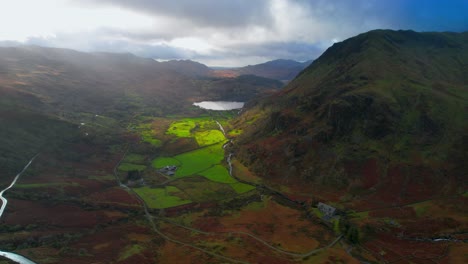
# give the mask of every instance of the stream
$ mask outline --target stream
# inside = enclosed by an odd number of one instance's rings
[[[4,192],[5,192],[14,186],[21,175],[26,171],[33,161],[37,156],[36,154],[27,164],[23,169],[22,171],[17,174],[9,186],[4,189],[0,192],[0,198],[2,202],[2,205],[0,209],[0,218],[1,218],[7,205],[8,201],[5,197],[3,197]],[[20,255],[13,253],[10,252],[0,251],[0,255],[13,261],[22,264],[36,264],[36,263]]]

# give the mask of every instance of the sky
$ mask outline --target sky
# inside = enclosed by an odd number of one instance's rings
[[[50,47],[68,48],[88,52],[102,51],[107,52],[130,53],[159,60],[180,59],[190,59],[212,66],[223,66],[230,67],[261,63],[272,59],[289,59],[304,61],[316,58],[334,43],[373,29],[385,29],[425,31],[468,31],[468,0],[39,0],[0,0],[0,41],[2,45],[28,44]]]

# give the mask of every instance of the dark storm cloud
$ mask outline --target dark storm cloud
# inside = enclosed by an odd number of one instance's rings
[[[84,3],[89,3],[97,5],[106,5],[119,6],[126,9],[130,9],[135,11],[152,15],[176,17],[181,20],[189,20],[193,23],[200,26],[217,27],[242,27],[251,24],[255,24],[268,25],[271,21],[271,15],[269,11],[269,0],[238,0],[234,1],[210,0],[177,0],[171,1],[149,0],[82,0],[75,2]]]

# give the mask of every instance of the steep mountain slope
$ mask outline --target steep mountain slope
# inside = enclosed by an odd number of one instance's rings
[[[287,81],[291,80],[299,73],[305,68],[310,65],[312,61],[299,62],[292,60],[279,59],[277,60],[269,61],[264,63],[253,65],[249,65],[244,67],[232,69],[218,70],[215,71],[216,74],[222,76],[224,75],[229,76],[250,75],[254,75],[262,77],[267,78],[283,81]]]
[[[468,33],[418,33],[411,31],[396,31],[378,30],[362,34],[334,45],[315,61],[283,90],[265,100],[254,103],[238,120],[237,127],[244,129],[244,134],[236,141],[237,157],[246,165],[263,177],[264,181],[273,186],[287,185],[291,192],[318,199],[344,203],[349,208],[368,209],[419,201],[442,195],[450,195],[466,191],[468,115]]]

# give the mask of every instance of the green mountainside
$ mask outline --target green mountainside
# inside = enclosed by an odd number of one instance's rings
[[[466,188],[468,128],[468,33],[418,33],[411,31],[378,30],[365,33],[333,45],[284,89],[264,100],[257,100],[237,121],[237,126],[245,131],[236,143],[237,157],[272,185],[286,185],[290,188],[321,199],[337,201],[372,201],[368,208],[391,204],[423,200],[429,197],[464,192]],[[328,189],[333,189],[335,193],[329,194]]]

